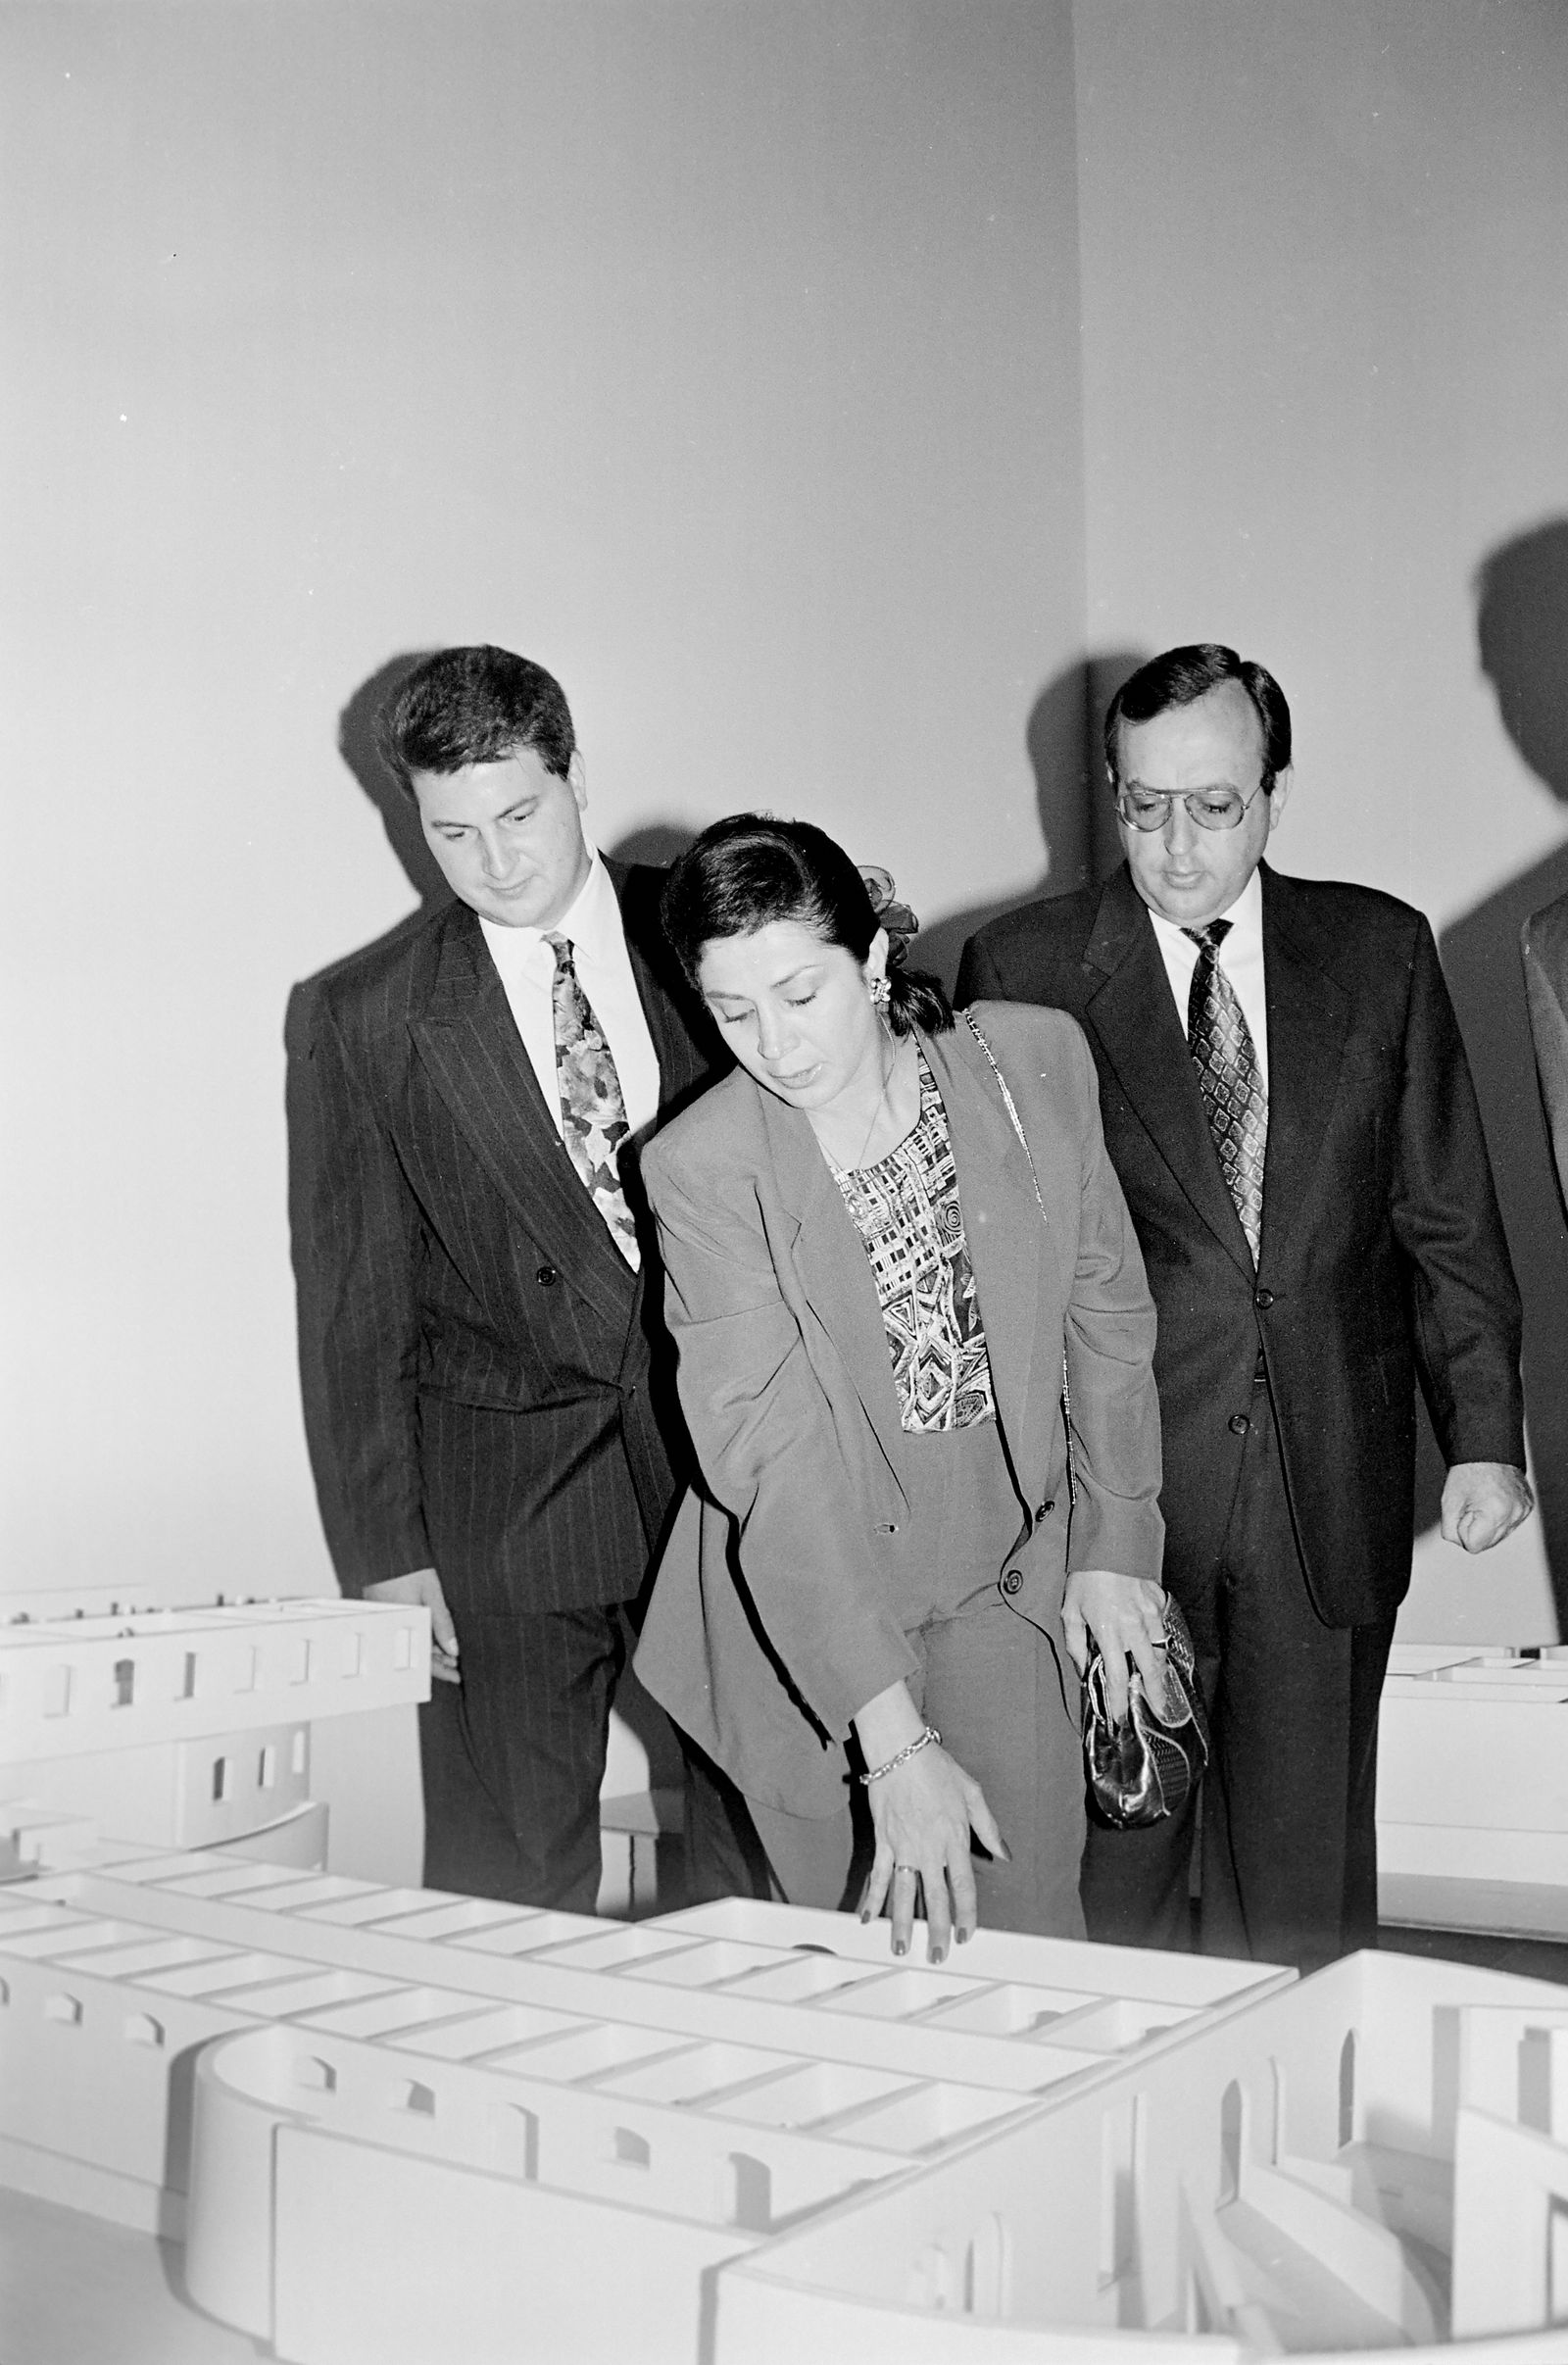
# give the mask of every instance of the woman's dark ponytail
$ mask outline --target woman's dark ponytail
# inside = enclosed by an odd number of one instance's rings
[[[904,1037],[916,1027],[932,1035],[952,1030],[955,1022],[953,1007],[939,979],[934,974],[889,964],[888,979],[890,990],[887,1011],[889,1025],[895,1036]]]

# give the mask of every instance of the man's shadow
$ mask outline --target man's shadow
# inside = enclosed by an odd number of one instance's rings
[[[1567,836],[1551,853],[1443,932],[1440,950],[1474,1072],[1509,1245],[1524,1303],[1524,1375],[1533,1465],[1559,1633],[1568,1633],[1568,1240],[1538,1091],[1520,949],[1521,925],[1532,913],[1568,891]],[[1568,518],[1555,517],[1492,552],[1476,575],[1480,663],[1496,695],[1499,714],[1518,752],[1568,817]],[[1474,818],[1478,839],[1487,827],[1484,813]]]
[[[395,945],[417,931],[452,896],[422,837],[414,801],[382,758],[375,728],[377,712],[427,652],[416,651],[394,656],[357,689],[339,715],[338,749],[349,771],[379,814],[390,846],[419,900],[416,909],[368,946],[354,949],[291,988],[284,1022],[289,1223],[299,1316],[297,1335],[304,1426],[322,1525],[335,1555],[350,1549],[350,1538],[331,1452],[325,1378],[317,1345],[324,1329],[325,1310],[313,1301],[318,1280],[309,1249],[312,1178],[318,1170],[315,1105],[311,1077],[311,1049],[319,990],[345,962],[375,947]]]
[[[345,764],[378,813],[389,844],[420,901],[420,907],[379,941],[397,941],[402,933],[417,927],[439,906],[451,900],[451,892],[424,840],[413,797],[382,757],[376,717],[409,673],[433,652],[405,652],[388,660],[355,691],[339,715],[338,748]]]
[[[292,1072],[318,990],[343,963],[378,947],[391,947],[418,931],[437,910],[452,900],[452,893],[424,839],[414,799],[382,756],[376,725],[377,714],[405,677],[431,653],[416,650],[392,657],[357,689],[339,715],[338,750],[348,769],[380,817],[387,841],[419,900],[416,907],[377,938],[339,957],[292,988],[285,1020],[285,1040]]]
[[[1106,879],[1122,859],[1102,758],[1102,718],[1110,699],[1148,653],[1117,651],[1078,662],[1062,669],[1041,691],[1027,718],[1025,743],[1034,779],[1046,862],[1044,871],[999,900],[962,908],[921,930],[909,955],[912,964],[937,972],[951,990],[966,939],[990,920],[1043,896],[1056,897]],[[897,872],[896,848],[881,858]]]

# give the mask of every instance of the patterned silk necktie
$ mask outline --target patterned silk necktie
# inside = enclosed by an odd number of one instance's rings
[[[1232,923],[1217,919],[1203,928],[1183,930],[1200,949],[1189,999],[1188,1042],[1223,1174],[1256,1263],[1260,1252],[1267,1119],[1267,1098],[1251,1036],[1233,986],[1215,958]]]
[[[556,970],[553,986],[554,1034],[564,1144],[576,1169],[620,1253],[634,1271],[639,1267],[641,1255],[619,1176],[617,1154],[629,1132],[622,1091],[611,1048],[576,976],[571,945],[563,935],[549,934],[545,939],[555,953]]]

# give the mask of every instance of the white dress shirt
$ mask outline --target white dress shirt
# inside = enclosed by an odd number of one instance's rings
[[[1232,923],[1215,959],[1233,987],[1250,1033],[1265,1093],[1268,1085],[1268,1060],[1261,880],[1255,867],[1239,899],[1220,916]],[[1190,995],[1200,948],[1184,930],[1150,908],[1150,913],[1185,1035],[1187,1031]]]
[[[661,1096],[658,1060],[626,945],[618,901],[609,874],[595,850],[587,880],[552,933],[565,936],[571,945],[577,978],[609,1044],[620,1083],[629,1128],[635,1134],[654,1120]],[[505,989],[512,1013],[558,1132],[563,1130],[556,1055],[553,999],[555,952],[539,928],[507,926],[480,916],[480,928]]]

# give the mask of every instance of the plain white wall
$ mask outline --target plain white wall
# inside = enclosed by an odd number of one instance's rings
[[[826,821],[932,915],[1004,901],[1043,863],[1027,731],[1038,691],[1077,655],[1084,598],[1070,9],[996,0],[979,12],[916,0],[469,0],[63,3],[3,12],[6,569],[8,1108],[5,1584],[14,1590],[122,1584],[145,1600],[329,1585],[300,1431],[285,1213],[281,1018],[289,983],[382,932],[416,897],[338,744],[364,745],[365,684],[399,654],[445,642],[495,638],[549,663],[573,701],[603,842],[761,802]]]
[[[1425,1539],[1402,1632],[1446,1638],[1550,1639],[1555,1632],[1544,1539],[1552,1536],[1561,1601],[1568,1600],[1568,1258],[1536,1101],[1516,951],[1518,919],[1568,885],[1568,10],[1545,0],[1080,0],[1075,12],[1084,312],[1088,622],[1092,654],[1219,638],[1267,663],[1286,686],[1298,729],[1296,794],[1270,853],[1280,869],[1376,884],[1421,906],[1438,928],[1478,1077],[1526,1306],[1533,1457],[1548,1514],[1481,1563]],[[1491,670],[1504,677],[1534,769],[1506,730],[1478,645],[1476,571],[1493,562]]]

